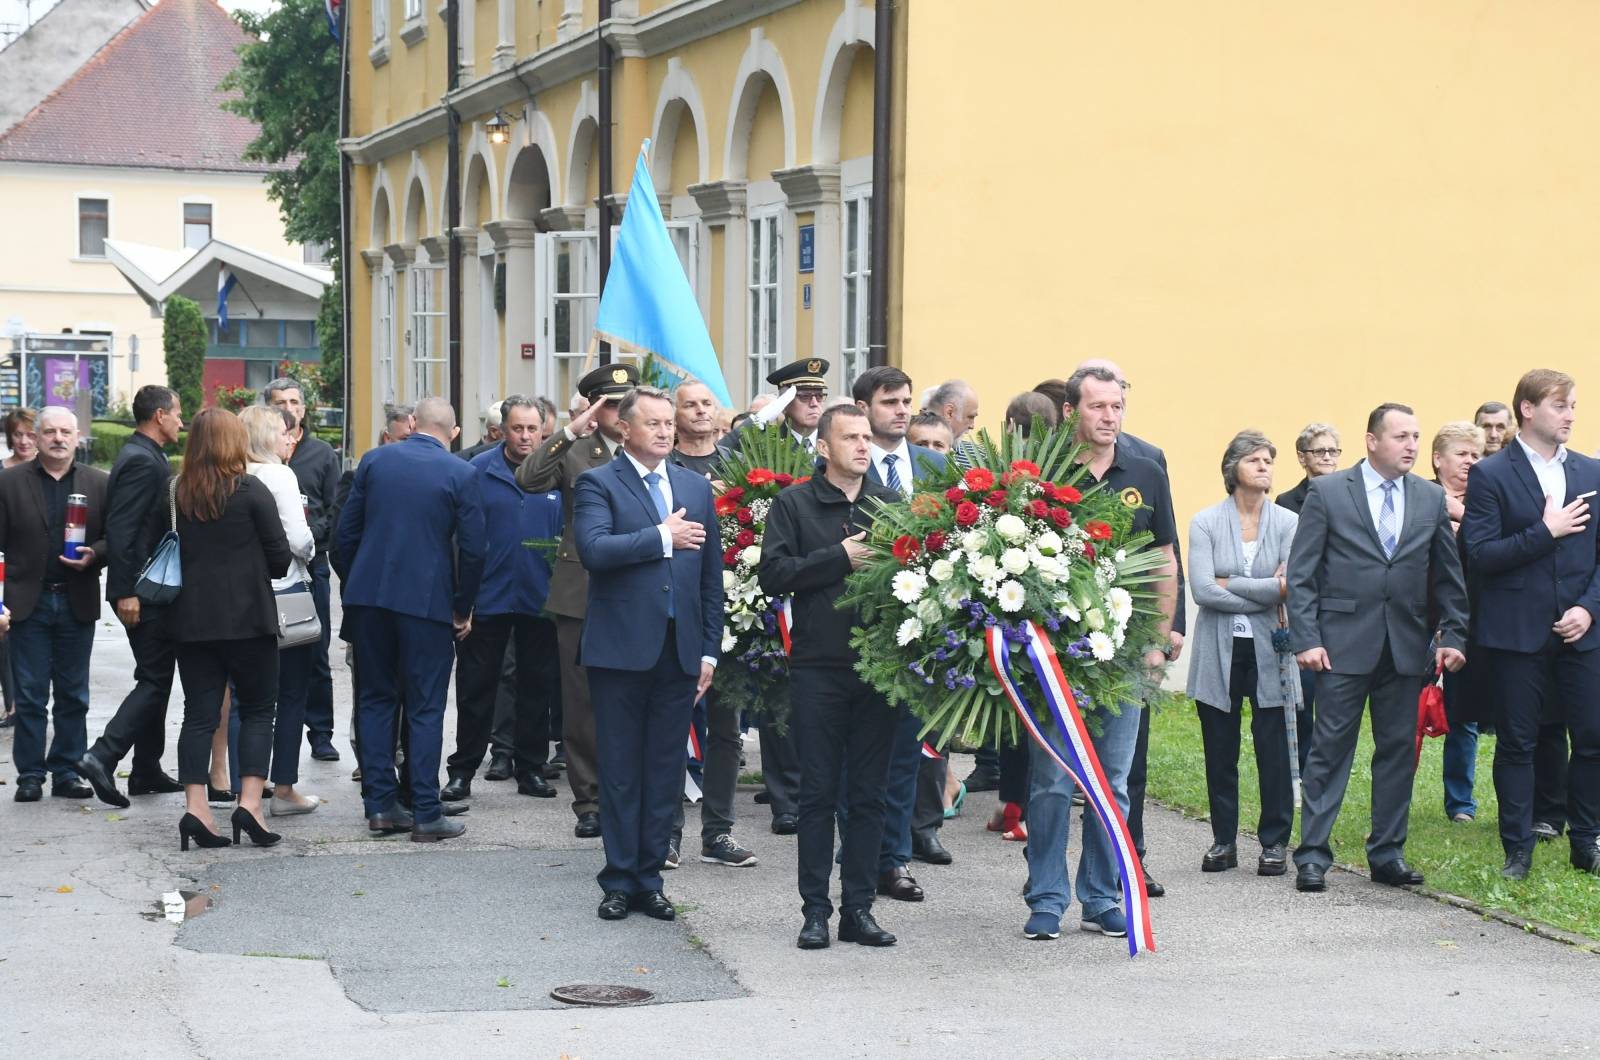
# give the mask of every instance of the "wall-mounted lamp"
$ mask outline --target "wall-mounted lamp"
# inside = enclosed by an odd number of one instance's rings
[[[484,126],[489,142],[496,145],[503,145],[509,142],[511,131],[511,126],[497,109],[493,116]]]

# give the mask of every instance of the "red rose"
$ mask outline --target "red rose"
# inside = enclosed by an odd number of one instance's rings
[[[732,516],[739,508],[738,499],[728,494],[725,494],[715,500],[715,511],[718,517]]]
[[[777,479],[775,473],[769,469],[762,467],[751,468],[745,479],[751,487],[758,487],[771,484]]]
[[[736,547],[731,547],[724,552],[723,558],[726,567],[733,567],[737,565],[740,550]]]
[[[979,517],[979,508],[971,502],[962,502],[956,507],[955,518],[958,525],[965,526],[970,526],[976,523]]]
[[[907,565],[915,558],[921,549],[921,544],[917,537],[910,535],[900,535],[893,544],[893,554],[901,565]]]
[[[942,552],[946,546],[947,540],[946,535],[940,531],[932,531],[924,539],[923,545],[925,550],[930,553]]]
[[[777,484],[781,487],[787,487],[794,483],[794,477],[788,473],[778,472],[774,477]]]
[[[1041,499],[1036,499],[1030,503],[1029,508],[1030,514],[1039,519],[1045,519],[1049,517],[1050,507],[1048,503]]]
[[[1103,521],[1091,521],[1085,525],[1085,529],[1091,539],[1102,541],[1110,540],[1112,536],[1112,528]]]
[[[951,487],[945,492],[945,496],[948,501],[953,504],[958,504],[965,500],[966,495],[966,491],[959,487]]]
[[[992,489],[995,483],[995,478],[992,472],[984,468],[972,468],[965,473],[964,481],[968,489],[977,492],[983,492]]]
[[[744,488],[736,486],[726,490],[722,496],[726,499],[735,503],[742,498],[745,492]]]
[[[1088,561],[1092,563],[1096,558],[1096,552],[1093,546],[1086,544],[1084,550],[1084,554]]]
[[[1071,514],[1066,508],[1052,508],[1049,513],[1051,520],[1055,523],[1057,527],[1064,529],[1070,526],[1072,522]]]
[[[1041,472],[1040,466],[1025,460],[1016,460],[1011,463],[1010,469],[1020,477],[1037,478]]]
[[[737,534],[735,538],[735,546],[741,549],[748,547],[755,544],[755,536],[754,532],[748,529],[742,529]]]
[[[742,507],[737,509],[735,516],[738,522],[742,525],[750,525],[753,521],[753,512],[748,508]]]
[[[1007,495],[1005,490],[1001,489],[997,489],[987,494],[984,498],[984,503],[993,508],[1001,508],[1005,506]]]
[[[1076,504],[1082,500],[1082,495],[1080,491],[1069,485],[1056,486],[1054,499],[1063,504]]]

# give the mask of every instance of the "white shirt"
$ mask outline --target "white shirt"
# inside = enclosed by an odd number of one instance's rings
[[[1385,492],[1382,487],[1385,481],[1394,481],[1392,508],[1394,513],[1394,531],[1397,548],[1400,538],[1400,533],[1404,523],[1405,501],[1404,476],[1393,480],[1386,480],[1373,469],[1369,461],[1363,460],[1360,466],[1373,527],[1376,532],[1380,524],[1380,516],[1384,503]]]
[[[897,458],[894,465],[902,493],[908,497],[912,494],[914,487],[913,479],[914,475],[907,441],[903,437],[895,449],[885,450],[875,442],[871,443],[870,448],[872,462],[878,473],[880,482],[888,486],[889,478],[884,460],[886,456],[893,455]]]
[[[627,451],[623,450],[625,456],[642,480],[650,473],[658,474],[660,481],[656,484],[665,500],[665,508],[668,513],[673,512],[673,494],[666,468],[667,461],[663,460],[653,472]],[[671,558],[673,551],[671,531],[662,523],[658,526],[663,544],[663,558]],[[649,483],[645,481],[646,493],[650,492]]]
[[[815,452],[815,446],[816,432],[814,431],[808,434],[802,434],[796,431],[791,428],[791,432],[797,444],[804,448],[809,452]]]
[[[1525,443],[1520,434],[1516,438],[1517,443],[1522,447],[1540,487],[1541,492],[1547,497],[1553,497],[1558,504],[1564,504],[1567,487],[1564,465],[1567,454],[1566,446],[1558,446],[1553,459],[1547,460]]]
[[[1240,540],[1244,563],[1243,576],[1249,577],[1260,545],[1259,536],[1256,540],[1248,541]],[[1253,637],[1253,628],[1247,615],[1234,613],[1231,621],[1233,636],[1249,638]]]
[[[306,520],[298,481],[292,469],[281,463],[270,464],[249,462],[246,471],[263,483],[271,492],[293,556],[291,567],[284,577],[272,580],[273,591],[279,591],[303,584],[310,580],[305,564],[309,561],[315,550],[314,538]]]

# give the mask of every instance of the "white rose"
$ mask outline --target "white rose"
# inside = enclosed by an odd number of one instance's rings
[[[1005,550],[1000,559],[1000,563],[1007,573],[1014,575],[1021,575],[1029,569],[1030,563],[1027,553],[1021,549],[1012,547]]]
[[[723,631],[721,646],[722,653],[731,652],[736,646],[737,641],[735,635],[726,625]]]
[[[734,591],[738,584],[738,580],[733,571],[725,569],[723,572],[723,585],[725,593],[730,593]]]
[[[1010,613],[1014,613],[1022,609],[1026,601],[1026,592],[1023,586],[1017,581],[1008,579],[999,588],[997,599],[1001,610]]]
[[[1090,650],[1095,659],[1101,661],[1109,661],[1113,659],[1115,654],[1115,645],[1112,639],[1104,633],[1099,631],[1090,633],[1088,637]]]
[[[892,591],[896,599],[905,604],[913,604],[920,598],[927,587],[927,580],[925,576],[915,571],[903,570],[895,574],[892,583]]]
[[[1055,531],[1046,531],[1035,540],[1033,547],[1041,554],[1047,556],[1053,556],[1058,554],[1062,551],[1064,546],[1061,538]]]
[[[745,548],[741,553],[739,558],[741,562],[753,568],[758,565],[761,557],[761,551],[759,546],[752,545]]]
[[[896,635],[898,645],[903,647],[922,636],[924,632],[922,622],[913,616],[903,621],[898,628]]]
[[[1106,624],[1104,615],[1098,608],[1094,608],[1087,611],[1084,616],[1084,622],[1089,629],[1095,631],[1103,630]]]
[[[943,583],[949,580],[955,573],[954,563],[945,558],[938,558],[932,564],[929,571],[929,575],[936,583]]]
[[[938,600],[934,599],[932,595],[926,595],[916,604],[915,613],[925,626],[933,627],[939,625],[944,616],[944,612]]]
[[[1000,536],[1009,541],[1016,542],[1021,541],[1027,537],[1027,527],[1021,518],[1009,513],[1000,516],[995,523],[995,530]]]
[[[970,571],[975,578],[986,581],[998,578],[1000,571],[999,565],[993,556],[985,554],[980,556],[969,564]]]
[[[961,540],[961,548],[970,553],[979,553],[988,545],[988,534],[982,529],[972,529],[963,534]]]

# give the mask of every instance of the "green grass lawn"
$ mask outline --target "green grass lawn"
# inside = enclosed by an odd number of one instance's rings
[[[1497,805],[1492,781],[1493,737],[1480,739],[1476,785],[1477,821],[1454,825],[1444,815],[1442,793],[1442,739],[1426,740],[1415,781],[1406,858],[1427,877],[1427,887],[1464,897],[1484,906],[1600,939],[1600,879],[1571,868],[1566,837],[1538,845],[1530,877],[1521,882],[1505,881],[1498,874],[1504,858],[1497,831]],[[1208,814],[1200,730],[1192,703],[1177,698],[1153,715],[1149,754],[1149,796],[1200,818]],[[1366,869],[1364,840],[1370,825],[1370,729],[1365,723],[1348,790],[1333,836],[1334,858],[1342,864]],[[1253,833],[1259,812],[1259,794],[1249,722],[1244,718],[1240,764],[1240,827]],[[1241,842],[1240,871],[1254,871],[1255,843]],[[1197,847],[1193,852],[1163,852],[1163,859],[1188,856],[1197,864],[1205,850]]]

